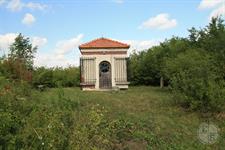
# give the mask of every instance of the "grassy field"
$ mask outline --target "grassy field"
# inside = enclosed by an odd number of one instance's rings
[[[172,96],[167,89],[162,90],[155,87],[130,87],[129,90],[124,91],[98,92],[88,92],[82,91],[78,88],[50,89],[47,90],[38,94],[39,102],[48,108],[51,105],[55,107],[58,105],[63,105],[64,101],[63,99],[74,102],[74,107],[71,108],[71,111],[77,111],[73,115],[76,121],[81,127],[77,128],[70,129],[71,135],[74,130],[81,130],[85,132],[82,127],[88,125],[92,122],[93,123],[90,128],[86,129],[88,133],[79,135],[87,137],[81,140],[78,136],[81,145],[87,143],[87,147],[92,146],[90,142],[95,135],[99,135],[96,143],[96,138],[94,144],[96,149],[100,148],[105,149],[105,147],[98,144],[98,142],[104,145],[104,139],[108,139],[113,147],[113,149],[224,149],[225,145],[225,122],[223,116],[215,117],[205,117],[195,112],[188,111],[174,104]],[[215,124],[219,129],[219,137],[214,144],[210,145],[201,143],[198,137],[198,133],[199,125],[204,122],[209,122]],[[119,127],[111,128],[113,122],[119,122]],[[97,128],[93,130],[94,135],[90,135],[92,128]],[[94,107],[94,113],[90,113],[91,111]],[[106,124],[104,127],[104,122],[108,122]],[[73,135],[69,138],[73,139]],[[105,130],[106,127],[109,130]],[[90,122],[88,123],[88,118]]]

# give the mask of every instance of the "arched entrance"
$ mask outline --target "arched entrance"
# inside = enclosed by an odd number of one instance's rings
[[[99,65],[99,88],[104,89],[110,89],[112,87],[111,74],[111,65],[110,63],[106,61],[102,61]]]

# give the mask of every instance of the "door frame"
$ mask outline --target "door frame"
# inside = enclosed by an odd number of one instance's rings
[[[105,60],[100,62],[98,68],[99,66],[99,88],[102,89],[111,89],[112,87],[112,66],[110,62]],[[105,84],[107,84],[109,85],[103,86],[101,85],[104,84],[104,83],[101,83],[102,82],[101,77],[102,70],[101,69],[101,64],[103,63],[107,63],[109,66],[109,72],[108,70],[109,74],[109,80],[107,83],[106,81]]]

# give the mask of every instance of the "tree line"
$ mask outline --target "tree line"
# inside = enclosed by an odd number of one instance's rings
[[[167,85],[174,94],[174,100],[183,106],[194,110],[207,111],[218,111],[224,109],[225,95],[225,26],[221,18],[213,18],[207,26],[201,29],[190,28],[188,37],[174,37],[159,44],[159,46],[155,46],[147,50],[131,54],[129,64],[129,77],[133,85],[160,85],[160,79],[164,81],[165,85]]]

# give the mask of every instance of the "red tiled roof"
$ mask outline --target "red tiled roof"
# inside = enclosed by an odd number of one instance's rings
[[[79,46],[79,49],[99,49],[104,48],[108,49],[117,48],[127,48],[131,47],[127,44],[123,43],[113,40],[105,38],[100,38],[93,40],[89,42],[82,44]]]

